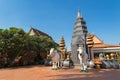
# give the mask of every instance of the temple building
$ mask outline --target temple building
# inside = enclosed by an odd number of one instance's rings
[[[120,56],[120,45],[116,45],[106,44],[101,40],[94,34],[92,34],[88,33],[88,32],[87,28],[86,23],[83,18],[80,12],[81,11],[78,11],[77,18],[74,25],[74,31],[72,36],[71,47],[71,53],[72,59],[74,63],[75,64],[79,64],[78,53],[77,49],[78,49],[79,46],[82,46],[83,47],[85,52],[88,53],[89,59],[91,60],[95,58],[98,58],[100,53],[103,53],[105,57],[110,58],[111,58],[111,54],[113,58],[113,55],[115,59],[116,58],[117,60],[117,56]]]
[[[30,36],[35,35],[41,35],[49,38],[52,39],[52,37],[45,33],[41,31],[34,28],[32,28],[29,30],[29,34]]]
[[[120,56],[120,45],[116,45],[106,44],[95,35],[93,33],[92,38],[94,43],[92,49],[91,50],[92,54],[90,55],[92,55],[92,59],[97,58],[101,52],[102,53],[103,53],[105,57],[108,56],[109,58],[111,54],[114,54],[114,56],[116,59],[119,54]]]

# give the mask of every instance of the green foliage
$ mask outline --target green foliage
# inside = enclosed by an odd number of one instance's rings
[[[117,61],[120,62],[120,58],[118,58]]]
[[[56,48],[54,47],[57,47],[54,41],[48,38],[47,37],[34,35],[35,36],[28,36],[30,35],[23,30],[24,29],[13,27],[12,27],[8,29],[0,29],[0,35],[1,33],[0,38],[0,53],[5,54],[7,54],[8,57],[11,62],[18,56],[20,56],[24,54],[24,51],[32,52],[31,51],[35,53],[39,53],[40,51],[44,51],[49,52],[50,48],[52,47]]]

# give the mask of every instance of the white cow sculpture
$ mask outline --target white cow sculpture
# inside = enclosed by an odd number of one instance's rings
[[[51,58],[53,63],[52,68],[52,70],[56,70],[60,68],[60,63],[59,65],[60,60],[60,56],[58,52],[57,54],[57,51],[53,48],[50,49],[50,54],[47,56]]]
[[[76,50],[80,53],[78,53],[78,57],[80,61],[81,70],[79,71],[84,72],[88,72],[87,67],[88,56],[84,50],[83,51],[83,47],[80,47]]]

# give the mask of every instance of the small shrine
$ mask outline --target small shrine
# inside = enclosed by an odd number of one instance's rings
[[[64,60],[65,58],[65,54],[67,51],[67,49],[65,47],[65,41],[63,36],[62,35],[59,46],[60,50],[61,60]]]

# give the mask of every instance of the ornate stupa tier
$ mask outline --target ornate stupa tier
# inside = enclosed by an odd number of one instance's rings
[[[62,40],[59,42],[64,44],[64,40]]]
[[[60,47],[60,51],[64,50],[65,48],[65,42],[63,37],[62,35],[59,46]]]
[[[94,43],[91,35],[90,34],[89,32],[87,35],[87,39],[86,44],[89,46],[87,47],[92,47]]]
[[[59,47],[65,47],[65,42],[63,36],[62,37],[60,41]]]
[[[64,47],[60,47],[60,51],[64,49]]]
[[[93,45],[94,42],[90,41],[91,42],[87,42],[87,45]]]
[[[80,10],[78,10],[78,13],[77,18],[74,25],[74,30],[72,38],[74,39],[80,36],[81,36],[85,39],[87,32],[88,32],[87,29],[86,23],[83,18],[80,12]],[[74,42],[73,41],[73,43],[74,43]]]
[[[86,44],[89,45],[91,44],[92,46],[94,44],[93,40],[87,40]]]
[[[90,33],[87,34],[87,39],[90,40],[92,40],[92,35],[91,37]]]
[[[65,44],[61,43],[60,42],[59,47],[65,47]]]
[[[61,48],[60,50],[62,54],[66,54],[64,53],[68,50],[65,48]]]
[[[94,46],[92,45],[88,45],[89,48]]]

